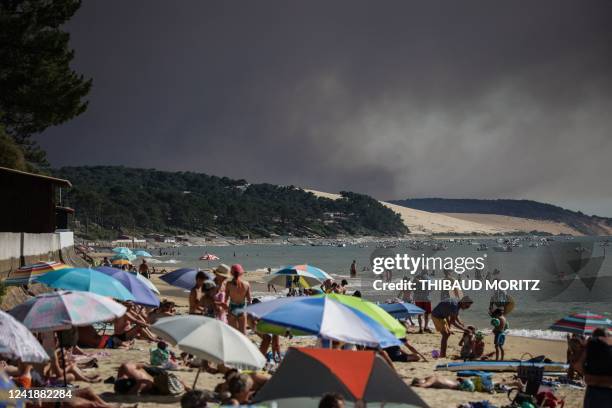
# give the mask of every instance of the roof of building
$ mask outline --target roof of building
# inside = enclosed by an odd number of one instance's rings
[[[47,181],[54,184],[64,187],[72,187],[70,181],[40,174],[31,173],[14,169],[7,168],[3,167],[0,167],[0,173],[11,173],[22,176],[35,178]]]

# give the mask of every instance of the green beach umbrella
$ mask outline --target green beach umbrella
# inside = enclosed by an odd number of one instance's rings
[[[321,297],[325,296],[337,301],[349,307],[357,310],[365,314],[380,324],[392,333],[396,338],[404,338],[406,335],[406,328],[395,318],[379,306],[373,303],[358,297],[332,293],[333,294],[320,295],[316,295],[313,297]]]

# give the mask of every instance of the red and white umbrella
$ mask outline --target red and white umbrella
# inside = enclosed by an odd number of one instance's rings
[[[207,253],[205,254],[199,258],[200,260],[211,261],[219,260],[221,258],[213,254]]]

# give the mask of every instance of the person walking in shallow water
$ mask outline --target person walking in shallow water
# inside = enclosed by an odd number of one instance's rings
[[[350,277],[352,278],[356,277],[357,271],[357,267],[356,260],[353,260],[350,267]]]

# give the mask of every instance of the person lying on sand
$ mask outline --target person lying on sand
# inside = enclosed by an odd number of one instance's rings
[[[469,379],[460,377],[456,379],[452,379],[444,377],[434,374],[434,375],[427,377],[423,379],[418,378],[414,378],[411,385],[415,387],[426,388],[445,389],[460,390],[473,392],[475,389],[473,382]]]
[[[220,383],[215,387],[214,391],[218,393],[229,392],[230,384],[232,379],[242,374],[248,375],[252,379],[251,391],[254,393],[258,391],[271,378],[271,375],[263,371],[242,370],[242,372],[236,369],[230,369],[225,372],[224,377],[224,382]]]
[[[128,341],[122,342],[118,337],[109,335],[100,335],[93,326],[78,327],[78,344],[80,347],[93,348],[129,348],[133,341]]]
[[[110,404],[106,402],[101,398],[90,388],[72,389],[72,397],[61,402],[62,407],[94,408],[127,408],[129,407],[136,408],[137,404],[133,405],[117,404]],[[54,408],[58,406],[56,401],[48,402],[43,402],[39,405],[33,404],[42,408]]]
[[[119,367],[117,377],[114,381],[114,391],[118,394],[135,394],[178,395],[190,389],[181,379],[174,374],[158,367],[154,367],[139,363],[128,362],[123,364]]]

